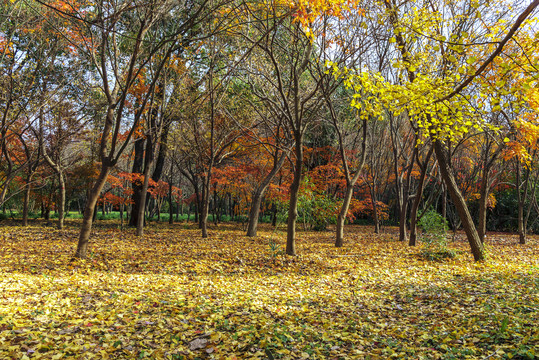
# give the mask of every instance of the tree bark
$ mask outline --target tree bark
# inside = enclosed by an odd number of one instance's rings
[[[169,219],[168,223],[171,225],[173,224],[174,220],[173,216],[174,214],[173,210],[173,205],[172,186],[173,188],[172,181],[172,173],[173,167],[171,162],[170,172],[169,185],[168,203],[169,201]]]
[[[144,215],[146,208],[146,200],[148,192],[149,182],[149,171],[152,164],[151,155],[148,154],[150,157],[146,163],[146,167],[144,173],[144,179],[141,191],[140,198],[140,204],[138,209],[136,229],[136,236],[143,236],[144,221],[145,217]],[[148,152],[148,148],[151,147],[151,143],[150,146],[148,146],[146,151]]]
[[[378,208],[374,195],[372,195],[373,203],[372,202],[373,207],[373,211],[374,225],[375,226],[374,231],[375,234],[380,234],[380,223],[378,213]]]
[[[420,163],[421,171],[419,182],[414,200],[410,212],[410,231],[409,246],[415,246],[417,242],[417,217],[419,208],[423,195],[425,183],[427,172],[428,164],[433,152],[433,148],[431,148],[428,153],[423,164]],[[418,155],[417,159],[419,164],[420,160]]]
[[[524,194],[522,194],[521,175],[521,168],[520,163],[517,162],[516,167],[516,184],[517,184],[516,188],[518,204],[518,222],[519,244],[526,244],[527,226],[524,215],[524,204],[527,197],[527,193],[529,176],[529,171],[526,175],[524,182]]]
[[[403,194],[401,201],[401,205],[399,210],[399,241],[404,242],[408,241],[407,234],[407,229],[406,222],[407,218],[408,202],[407,196]]]
[[[287,235],[286,254],[294,256],[296,255],[295,237],[296,233],[296,222],[298,214],[297,207],[299,196],[299,192],[301,181],[303,165],[303,152],[301,135],[296,138],[295,152],[296,156],[294,175],[293,181],[290,188],[290,196],[287,226]]]
[[[23,207],[23,215],[22,224],[24,227],[28,226],[28,222],[29,204],[31,189],[31,177],[28,177],[25,189]]]
[[[346,218],[353,194],[354,184],[347,184],[342,206],[338,215],[336,227],[336,236],[335,247],[343,247],[344,227]]]
[[[144,157],[144,138],[142,137],[134,140],[134,157],[132,169],[132,174],[139,174],[143,173]],[[140,207],[141,191],[142,185],[138,185],[135,181],[132,184],[133,195],[132,193],[132,204],[130,217],[129,222],[129,226],[136,227],[138,222],[139,209]]]
[[[210,183],[209,185],[210,180],[209,177],[210,175],[208,170],[208,179],[203,178],[202,209],[200,216],[200,220],[201,234],[202,238],[208,238],[208,216],[209,212],[210,192]]]
[[[246,236],[253,237],[257,236],[257,230],[259,219],[259,213],[263,197],[263,193],[267,190],[267,186],[261,190],[262,183],[254,193],[249,214],[248,227],[247,231]]]
[[[354,176],[352,178],[347,162],[348,158],[344,149],[344,140],[341,133],[338,128],[337,123],[337,118],[331,105],[328,99],[328,104],[332,110],[332,116],[334,120],[334,126],[338,133],[340,151],[347,184],[343,201],[337,220],[336,229],[336,234],[335,247],[343,247],[344,230],[344,226],[353,194],[354,187],[358,180],[366,160],[367,120],[363,121],[362,129],[363,131],[361,147],[361,157]]]
[[[282,153],[280,157],[275,159],[273,168],[270,172],[263,180],[257,188],[253,196],[252,202],[249,215],[249,222],[246,236],[253,237],[257,235],[257,229],[259,218],[259,213],[263,197],[273,179],[279,171],[283,165],[286,158],[287,153]]]
[[[84,215],[75,256],[77,258],[85,259],[87,256],[88,244],[92,226],[95,208],[101,192],[104,186],[111,167],[108,164],[102,163],[101,171],[89,194],[84,211]]]
[[[479,205],[478,234],[480,239],[483,244],[486,236],[486,220],[488,205],[488,177],[489,169],[485,168],[483,172],[480,189]]]
[[[484,249],[464,198],[459,189],[450,167],[449,160],[446,156],[443,146],[438,140],[435,140],[433,144],[436,157],[437,158],[441,174],[452,201],[455,206],[470,245],[475,261],[481,261],[485,259]]]
[[[58,166],[58,172],[57,172],[59,183],[59,188],[60,192],[59,196],[58,219],[58,229],[63,229],[64,227],[64,216],[66,199],[66,195],[65,180],[62,169],[61,169],[59,165]]]

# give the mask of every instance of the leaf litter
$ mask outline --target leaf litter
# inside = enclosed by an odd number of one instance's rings
[[[429,262],[419,257],[419,250],[398,242],[394,232],[374,236],[367,227],[348,227],[345,248],[335,249],[331,232],[299,232],[298,256],[293,258],[274,253],[270,238],[284,248],[285,234],[264,227],[256,238],[246,238],[240,230],[223,225],[213,230],[208,239],[201,239],[198,230],[181,224],[173,227],[150,227],[143,238],[135,238],[131,230],[96,229],[92,237],[90,257],[86,260],[70,261],[76,247],[77,231],[75,227],[61,231],[37,226],[26,228],[9,226],[0,228],[0,359],[13,359],[319,359],[406,358],[426,359],[495,358],[533,359],[539,356],[539,243],[535,237],[526,246],[517,245],[515,236],[504,234],[490,235],[488,263],[474,263],[462,240],[450,245],[459,252],[458,258],[441,262]]]

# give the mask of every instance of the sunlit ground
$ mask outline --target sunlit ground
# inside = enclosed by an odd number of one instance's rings
[[[135,238],[133,230],[120,231],[112,221],[93,232],[88,261],[69,262],[76,248],[77,225],[74,221],[63,232],[50,227],[33,226],[25,229],[19,226],[0,226],[0,359],[77,359],[102,358],[123,359],[147,358],[186,359],[360,359],[364,358],[465,359],[533,358],[539,355],[539,241],[533,237],[527,246],[518,245],[516,235],[492,234],[488,242],[489,261],[475,264],[462,238],[448,246],[458,252],[455,259],[438,262],[427,261],[419,255],[421,247],[411,248],[399,241],[393,227],[376,236],[370,227],[348,227],[343,249],[333,248],[333,232],[298,232],[298,257],[283,256],[285,233],[265,226],[255,239],[245,237],[237,225],[222,225],[210,230],[210,238],[202,240],[198,230],[189,225],[150,227],[142,239]]]

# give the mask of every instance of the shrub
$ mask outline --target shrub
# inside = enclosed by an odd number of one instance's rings
[[[418,223],[418,225],[422,230],[422,236],[421,238],[423,245],[420,253],[422,257],[430,261],[440,261],[446,258],[454,258],[457,253],[453,250],[448,248],[448,241],[447,237],[448,225],[447,220],[434,210],[428,210],[423,216]]]

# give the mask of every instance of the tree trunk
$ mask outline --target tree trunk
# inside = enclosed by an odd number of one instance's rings
[[[212,203],[213,221],[216,226],[218,223],[218,214],[219,200],[216,186],[214,189],[214,194]]]
[[[427,166],[432,152],[429,152],[423,168],[421,170],[420,178],[418,186],[414,200],[410,212],[410,229],[409,246],[415,246],[417,242],[417,217],[419,208],[423,195],[424,186],[427,172]]]
[[[252,202],[249,214],[249,218],[248,227],[246,235],[249,237],[253,237],[257,236],[257,230],[259,218],[259,212],[263,197],[263,193],[267,187],[261,191],[260,186],[253,196]]]
[[[100,173],[90,192],[86,203],[83,220],[81,228],[75,257],[83,259],[87,257],[88,244],[92,226],[95,209],[98,200],[101,192],[106,182],[107,177],[110,171],[110,166],[103,163],[101,169]]]
[[[524,203],[526,199],[527,195],[527,178],[524,183],[525,185],[524,196],[521,192],[521,170],[520,163],[517,162],[516,167],[516,187],[518,206],[518,222],[519,244],[526,244],[526,225],[524,217]]]
[[[23,215],[22,224],[24,227],[28,226],[28,222],[29,204],[31,189],[31,177],[27,177],[27,183],[25,189],[23,207]]]
[[[343,245],[344,227],[346,218],[353,194],[354,184],[348,182],[345,193],[342,206],[338,215],[336,227],[336,236],[335,247],[342,247]]]
[[[373,214],[374,226],[375,226],[374,231],[375,235],[380,233],[380,226],[379,222],[378,209],[375,195],[375,191],[374,184],[371,186],[369,186],[370,193],[373,210]]]
[[[375,234],[380,234],[380,225],[378,213],[378,207],[375,200],[373,200],[373,210],[374,226],[375,226],[374,231]]]
[[[123,222],[124,214],[124,206],[123,204],[119,204],[119,208],[120,222],[120,227],[121,231],[123,231],[124,225],[124,220]]]
[[[259,213],[263,197],[273,179],[279,171],[283,165],[286,158],[287,153],[282,153],[278,160],[275,156],[273,167],[269,174],[266,176],[257,188],[253,196],[252,202],[249,215],[249,222],[247,232],[247,236],[253,237],[257,235],[257,230]]]
[[[49,224],[50,218],[50,198],[49,200],[45,206],[44,205],[44,210],[43,217],[45,221],[46,219],[47,224]],[[4,206],[4,215],[6,211],[5,210],[5,203]]]
[[[201,208],[201,202],[200,195],[197,189],[198,188],[195,188],[195,192],[194,215],[194,220],[197,224],[198,222],[198,227],[201,228],[200,214]]]
[[[447,186],[446,186],[442,183],[443,188],[442,193],[442,217],[445,219],[447,219]]]
[[[163,172],[166,158],[167,148],[168,135],[170,124],[168,121],[163,127],[160,137],[159,143],[159,147],[155,163],[154,171],[152,173],[151,179],[156,182],[160,181]]]
[[[146,170],[144,173],[144,180],[143,185],[141,191],[140,201],[140,205],[138,209],[137,219],[136,232],[136,236],[142,236],[143,234],[144,221],[145,217],[144,215],[146,207],[146,198],[148,193],[149,179],[149,169],[151,164],[149,162]]]
[[[136,227],[138,222],[138,217],[140,205],[141,191],[141,185],[139,185],[134,181],[132,184],[133,195],[132,193],[132,203],[129,222],[129,226]],[[144,138],[140,137],[134,141],[134,158],[133,162],[132,173],[136,174],[140,174],[143,172],[144,156]]]
[[[295,152],[296,154],[296,161],[293,181],[290,188],[290,196],[287,226],[287,235],[286,254],[294,256],[296,255],[295,239],[296,231],[296,222],[298,214],[297,207],[299,196],[299,191],[301,182],[303,163],[303,151],[301,138],[296,138]]]
[[[436,140],[433,145],[436,157],[437,158],[441,174],[447,189],[459,215],[461,222],[468,239],[475,261],[481,261],[485,258],[483,245],[480,239],[464,198],[461,193],[454,177],[444,150],[442,144]]]
[[[208,224],[209,204],[210,200],[210,183],[209,185],[210,180],[209,177],[210,175],[208,170],[208,179],[204,178],[203,185],[202,202],[202,210],[200,216],[200,223],[202,238],[208,238],[208,232],[207,228]]]
[[[58,229],[61,229],[60,230],[64,228],[64,216],[66,199],[66,195],[65,180],[62,169],[61,169],[59,165],[57,166],[59,171],[57,171],[59,183],[59,188],[60,192],[59,196],[58,217]]]
[[[169,195],[168,199],[169,203],[169,219],[168,223],[171,225],[173,224],[174,220],[173,216],[174,216],[173,208],[172,193],[172,182],[169,178]]]
[[[273,203],[272,208],[272,226],[275,228],[277,225],[277,219],[278,211],[277,207],[275,203]]]
[[[486,221],[488,205],[488,175],[489,171],[486,167],[483,171],[482,181],[481,182],[479,202],[478,227],[478,234],[481,241],[483,244],[486,236]]]
[[[407,237],[407,228],[406,224],[408,204],[407,196],[403,194],[402,195],[401,204],[399,214],[399,241],[405,242],[408,240]]]
[[[225,205],[226,207],[226,198],[224,197],[222,197],[219,202],[217,217],[217,220],[219,224],[220,222],[221,224],[223,215],[226,210]]]

